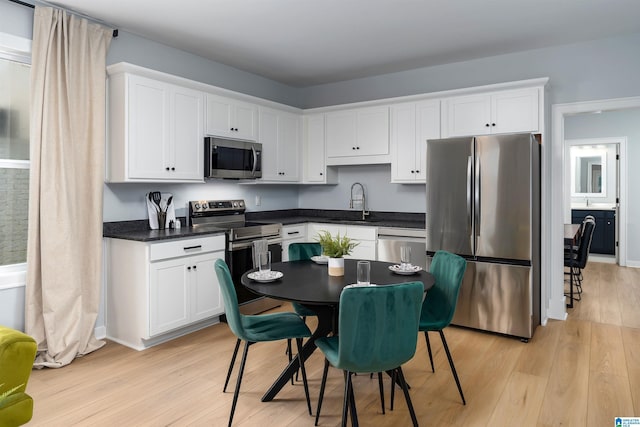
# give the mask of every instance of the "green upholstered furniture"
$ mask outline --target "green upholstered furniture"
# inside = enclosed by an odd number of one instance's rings
[[[455,367],[445,337],[443,329],[450,324],[455,312],[459,292],[466,267],[466,261],[461,257],[445,251],[437,251],[430,266],[430,273],[435,276],[435,286],[429,290],[423,303],[419,326],[419,330],[424,332],[426,343],[433,373],[434,371],[433,359],[428,335],[428,331],[438,331],[440,335],[458,390],[464,405],[466,403]]]
[[[33,400],[25,391],[26,387],[33,365],[37,349],[36,341],[26,334],[10,328],[0,326],[0,395],[15,388],[11,394],[0,400],[0,426],[5,427],[22,425],[26,423],[32,418],[33,410]]]
[[[312,257],[321,255],[322,249],[319,243],[293,243],[289,245],[288,251],[289,261],[308,260]],[[310,309],[296,302],[292,302],[293,309],[296,313],[304,318],[308,316],[314,316],[317,314]]]
[[[245,344],[239,371],[228,425],[231,426],[236,406],[249,346],[257,342],[274,341],[288,339],[296,339],[298,347],[298,356],[303,378],[304,388],[309,413],[311,416],[311,408],[305,369],[300,353],[303,338],[311,336],[311,332],[302,319],[296,313],[275,313],[259,315],[244,315],[240,313],[236,293],[228,267],[223,260],[218,259],[215,264],[215,271],[219,281],[225,306],[225,313],[228,324],[233,333],[238,337],[222,392],[226,390],[239,348],[240,342],[244,340]]]
[[[316,417],[316,426],[320,412],[329,364],[345,371],[345,390],[342,420],[342,425],[346,426],[347,413],[351,407],[352,425],[357,425],[357,417],[351,375],[358,372],[393,372],[403,389],[414,426],[417,422],[401,366],[415,355],[418,329],[424,286],[422,282],[409,282],[400,284],[376,286],[346,286],[340,297],[338,336],[318,338],[315,343],[325,356],[325,362]]]

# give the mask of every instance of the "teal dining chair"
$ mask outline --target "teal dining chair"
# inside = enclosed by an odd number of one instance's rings
[[[318,422],[326,383],[329,364],[344,371],[345,383],[342,419],[342,426],[346,426],[349,407],[353,408],[351,415],[353,425],[357,425],[357,416],[351,375],[358,372],[392,372],[403,390],[414,426],[418,425],[401,366],[413,357],[416,349],[418,329],[424,286],[422,282],[410,282],[401,284],[374,286],[346,286],[340,296],[338,336],[334,336],[318,338],[315,343],[325,356],[325,362],[316,415],[315,426]]]
[[[294,243],[290,244],[288,249],[289,261],[310,260],[313,256],[317,256],[321,255],[322,251],[321,245],[318,243],[306,243]],[[316,316],[315,312],[296,302],[292,302],[292,305],[295,312],[304,318],[308,316]]]
[[[443,331],[445,327],[449,326],[454,315],[456,308],[459,291],[461,286],[467,263],[462,257],[448,252],[440,250],[436,252],[431,263],[430,272],[435,278],[435,285],[428,292],[422,306],[419,327],[419,331],[424,332],[429,357],[433,373],[435,372],[428,332],[433,331],[439,332],[459,393],[462,399],[463,405],[467,405],[450,351]]]
[[[307,381],[303,358],[301,357],[302,339],[311,336],[311,332],[302,319],[296,313],[284,312],[256,315],[244,315],[240,313],[237,296],[227,264],[221,258],[215,261],[215,271],[221,287],[225,308],[225,313],[228,325],[237,338],[236,345],[232,357],[223,390],[225,392],[233,369],[241,341],[246,341],[239,369],[228,426],[231,426],[236,406],[249,346],[257,342],[275,341],[289,339],[295,339],[298,347],[298,356],[309,414],[312,415]]]

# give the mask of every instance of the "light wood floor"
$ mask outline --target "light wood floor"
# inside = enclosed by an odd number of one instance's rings
[[[533,339],[526,344],[514,339],[452,327],[445,330],[468,404],[462,405],[437,334],[432,336],[436,367],[435,374],[430,371],[424,339],[420,336],[417,354],[404,368],[421,426],[611,426],[615,416],[640,416],[640,269],[622,268],[610,264],[590,263],[585,275],[583,299],[570,313],[567,321],[550,321],[547,326],[538,328]],[[222,393],[223,383],[235,340],[225,324],[220,324],[139,353],[109,341],[105,347],[58,370],[48,369],[33,371],[27,390],[34,398],[35,408],[31,426],[226,426],[233,392]],[[238,426],[313,426],[313,418],[308,416],[301,383],[285,386],[274,401],[265,404],[259,399],[285,365],[284,342],[255,344],[250,350],[234,423]],[[381,414],[376,380],[370,380],[367,374],[355,377],[355,389],[359,418],[363,426],[408,426],[410,420],[402,394],[396,393],[396,410]],[[342,373],[330,368],[320,426],[337,426],[340,422],[343,386]],[[315,414],[323,361],[320,352],[315,352],[306,364]],[[388,410],[389,382],[385,380]]]

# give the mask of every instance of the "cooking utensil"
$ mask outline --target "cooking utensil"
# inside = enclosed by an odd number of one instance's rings
[[[166,204],[165,212],[167,211],[172,202],[173,196],[170,196]]]
[[[157,207],[159,212],[160,211],[161,211],[160,203],[162,199],[162,197],[161,192],[157,191],[156,191],[149,193],[151,194],[153,198],[152,200]]]
[[[158,212],[158,208],[153,199],[153,192],[149,192],[148,194],[148,198],[151,203],[154,207],[156,211],[157,212]]]

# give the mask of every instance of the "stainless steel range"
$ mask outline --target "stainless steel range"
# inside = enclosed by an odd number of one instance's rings
[[[188,225],[197,228],[204,228],[218,230],[225,230],[227,238],[225,260],[229,267],[240,305],[240,311],[244,314],[254,314],[262,312],[280,305],[279,301],[259,296],[250,292],[240,284],[241,275],[256,266],[253,257],[253,241],[266,239],[268,243],[268,248],[271,252],[272,262],[278,262],[282,260],[282,240],[281,236],[282,224],[276,223],[265,223],[247,222],[245,216],[246,205],[243,200],[199,200],[187,202],[188,213],[187,217]]]

